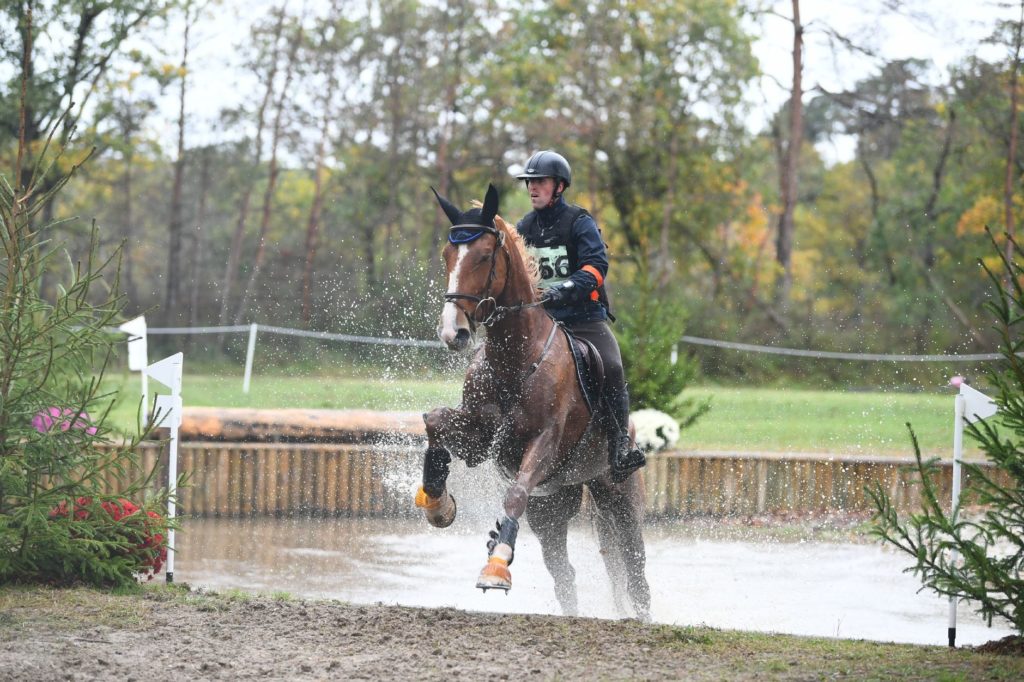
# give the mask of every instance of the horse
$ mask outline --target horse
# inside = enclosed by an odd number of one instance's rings
[[[424,459],[422,484],[415,499],[430,524],[441,529],[454,523],[458,504],[445,486],[453,456],[472,467],[490,458],[509,482],[500,516],[487,541],[488,558],[476,581],[477,588],[509,591],[519,520],[524,514],[541,544],[543,561],[552,577],[559,606],[566,616],[579,613],[575,573],[567,555],[567,527],[581,506],[584,485],[589,490],[596,512],[598,538],[620,612],[625,611],[624,591],[637,619],[650,621],[650,590],[645,574],[645,550],[642,532],[645,496],[643,478],[637,471],[620,483],[613,482],[607,458],[608,428],[585,397],[578,380],[569,334],[546,313],[539,298],[537,267],[518,232],[498,215],[498,192],[491,184],[481,205],[464,212],[433,190],[452,226],[442,253],[448,281],[437,334],[451,351],[466,351],[480,326],[487,329],[486,338],[473,352],[464,380],[461,403],[455,408],[439,407],[423,415],[428,441]]]

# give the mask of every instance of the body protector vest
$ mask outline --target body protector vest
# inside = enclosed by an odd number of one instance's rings
[[[546,227],[541,227],[536,210],[532,211],[525,216],[516,227],[526,242],[528,251],[536,260],[540,274],[540,287],[544,289],[561,284],[580,268],[574,243],[571,236],[573,224],[582,217],[591,215],[583,208],[573,204],[568,204],[554,224]],[[596,291],[596,299],[592,296],[578,302],[581,307],[594,300],[608,310],[609,302],[603,283]]]

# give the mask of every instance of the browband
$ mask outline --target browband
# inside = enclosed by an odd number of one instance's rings
[[[461,244],[471,242],[483,235],[485,233],[489,233],[500,239],[502,235],[500,231],[495,227],[473,224],[461,224],[450,227],[448,241],[454,244]]]

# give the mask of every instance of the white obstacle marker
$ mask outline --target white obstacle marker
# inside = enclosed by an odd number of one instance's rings
[[[178,434],[182,416],[182,403],[181,394],[183,354],[179,352],[147,367],[144,373],[172,390],[170,395],[157,395],[156,412],[157,425],[170,428],[170,440],[168,460],[168,521],[173,522],[176,510],[175,506],[177,467]],[[175,540],[175,532],[172,527],[168,532],[168,552],[166,576],[167,583],[173,583]]]
[[[961,468],[964,425],[989,418],[995,414],[998,408],[992,399],[967,385],[961,376],[950,379],[950,384],[960,389],[955,398],[955,411],[952,476],[952,495],[951,518],[955,519],[958,512],[961,489]],[[957,599],[953,596],[949,597],[948,647],[955,647],[956,633],[956,615]],[[952,564],[958,560],[958,552],[954,549],[952,553]]]
[[[144,315],[119,325],[118,329],[128,335],[128,362],[129,370],[141,372],[142,400],[140,408],[140,422],[144,424],[147,420],[148,398],[148,379],[145,371],[148,365],[147,326]]]

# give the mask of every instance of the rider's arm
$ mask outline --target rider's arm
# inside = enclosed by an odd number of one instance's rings
[[[608,270],[608,259],[606,250],[595,220],[590,215],[582,215],[573,225],[571,233],[576,249],[578,268],[569,278],[574,284],[582,299],[596,299],[596,290],[603,282]]]

